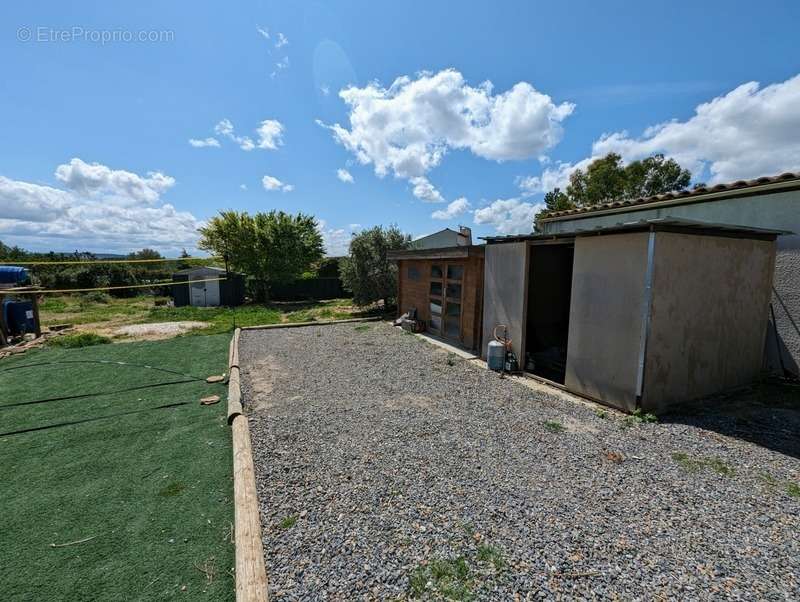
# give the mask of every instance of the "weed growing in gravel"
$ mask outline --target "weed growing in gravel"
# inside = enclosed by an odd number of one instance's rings
[[[791,496],[796,498],[800,498],[800,484],[792,482],[788,482],[786,485],[786,492]]]
[[[454,366],[456,363],[456,358],[457,356],[453,353],[449,353],[448,356],[447,360],[447,364],[450,366]]]
[[[544,428],[549,431],[555,433],[559,433],[563,432],[566,428],[559,422],[550,420],[543,423]]]
[[[643,413],[641,408],[637,408],[633,413],[625,418],[622,426],[629,427],[639,424],[648,423],[657,423],[658,421],[657,417],[650,413]]]
[[[604,419],[608,418],[608,412],[604,410],[600,409],[595,409],[595,415],[599,418]]]
[[[490,562],[494,567],[496,571],[501,571],[505,566],[505,562],[501,550],[493,546],[484,544],[478,547],[478,553],[477,557],[479,561],[486,562]]]
[[[413,572],[410,578],[409,592],[412,598],[435,597],[442,597],[449,600],[461,601],[472,600],[473,596],[471,585],[470,570],[466,560],[462,555],[455,559],[434,559],[426,565],[418,566]]]
[[[292,528],[296,524],[298,516],[294,515],[287,516],[280,522],[279,527],[284,530]]]
[[[370,326],[368,325],[361,325],[354,327],[354,330],[360,332],[364,332],[370,330]]]
[[[672,454],[672,458],[686,470],[689,472],[697,472],[704,468],[709,468],[720,475],[727,476],[732,476],[736,471],[728,464],[720,458],[701,458],[697,459],[691,458],[688,454],[681,452],[676,452]]]

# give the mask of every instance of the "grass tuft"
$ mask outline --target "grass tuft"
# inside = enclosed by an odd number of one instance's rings
[[[637,408],[632,414],[626,417],[623,421],[623,427],[631,427],[639,424],[656,423],[658,422],[658,418],[654,414],[642,412],[641,408]]]
[[[499,548],[489,545],[483,544],[478,547],[478,560],[484,562],[490,562],[494,567],[496,571],[502,570],[505,566],[505,561],[502,552]]]
[[[364,324],[363,325],[359,325],[355,327],[354,328],[355,331],[362,332],[368,331],[372,328],[368,325]]]
[[[80,333],[68,334],[56,337],[48,341],[48,345],[61,348],[69,349],[78,348],[111,343],[111,339],[107,337],[90,332],[82,332]]]
[[[284,530],[292,528],[296,523],[299,518],[295,515],[288,515],[279,523],[279,527]]]
[[[454,559],[432,559],[427,565],[421,565],[414,569],[410,578],[409,591],[412,598],[441,598],[457,601],[473,600],[472,585],[469,567],[466,560],[462,555]]]
[[[565,431],[565,427],[560,422],[556,421],[548,420],[543,423],[544,428],[549,431],[555,433],[560,433]]]
[[[787,494],[791,496],[796,498],[800,498],[800,484],[793,482],[788,482],[785,487]]]
[[[683,452],[676,452],[671,455],[672,459],[688,472],[694,473],[706,468],[708,468],[723,476],[733,476],[735,472],[734,468],[723,460],[717,457],[707,458],[693,458]]]

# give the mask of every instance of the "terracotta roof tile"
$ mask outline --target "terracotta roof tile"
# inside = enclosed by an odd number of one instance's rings
[[[602,210],[651,203],[666,200],[699,196],[706,194],[728,191],[738,191],[767,184],[783,182],[794,180],[800,180],[800,173],[786,172],[779,175],[770,177],[764,176],[749,180],[738,180],[734,182],[717,184],[710,188],[703,185],[690,190],[686,189],[678,191],[674,191],[648,197],[642,197],[634,199],[619,199],[589,207],[582,207],[553,212],[543,215],[545,219],[578,214],[589,213]]]

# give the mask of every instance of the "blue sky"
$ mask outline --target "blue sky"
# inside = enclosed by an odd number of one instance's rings
[[[478,235],[527,230],[545,189],[564,182],[573,169],[612,149],[630,160],[658,151],[674,157],[707,183],[800,169],[800,62],[797,39],[798,2],[592,2],[392,3],[374,2],[254,2],[242,7],[228,3],[148,2],[5,3],[0,10],[0,120],[0,240],[34,249],[116,251],[155,246],[169,253],[195,244],[195,227],[222,209],[303,211],[318,216],[330,253],[343,253],[351,232],[370,225],[395,223],[414,236],[465,223]],[[137,36],[142,32],[157,41],[102,41],[102,35]],[[189,141],[211,139],[214,146],[194,147]],[[337,170],[346,170],[353,182],[339,180]]]

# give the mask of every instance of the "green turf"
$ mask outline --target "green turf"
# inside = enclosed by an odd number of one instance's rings
[[[86,398],[44,402],[10,408],[9,404],[93,392],[104,392],[188,378],[134,366],[82,363],[57,364],[64,361],[111,360],[156,366],[199,377],[222,373],[226,368],[229,334],[71,349],[48,349],[0,360],[0,440],[0,488],[2,600],[161,600],[184,596],[191,599],[232,600],[234,555],[229,535],[233,518],[230,430],[225,421],[225,385],[197,381]],[[200,396],[218,393],[223,399],[218,405],[200,406]],[[55,364],[6,371],[12,367],[38,363]],[[47,426],[53,428],[18,434],[8,432]],[[94,418],[100,419],[66,426],[51,425]],[[182,402],[189,403],[164,410],[153,407]],[[87,539],[91,540],[64,547],[50,546]],[[214,573],[212,581],[199,568]]]

